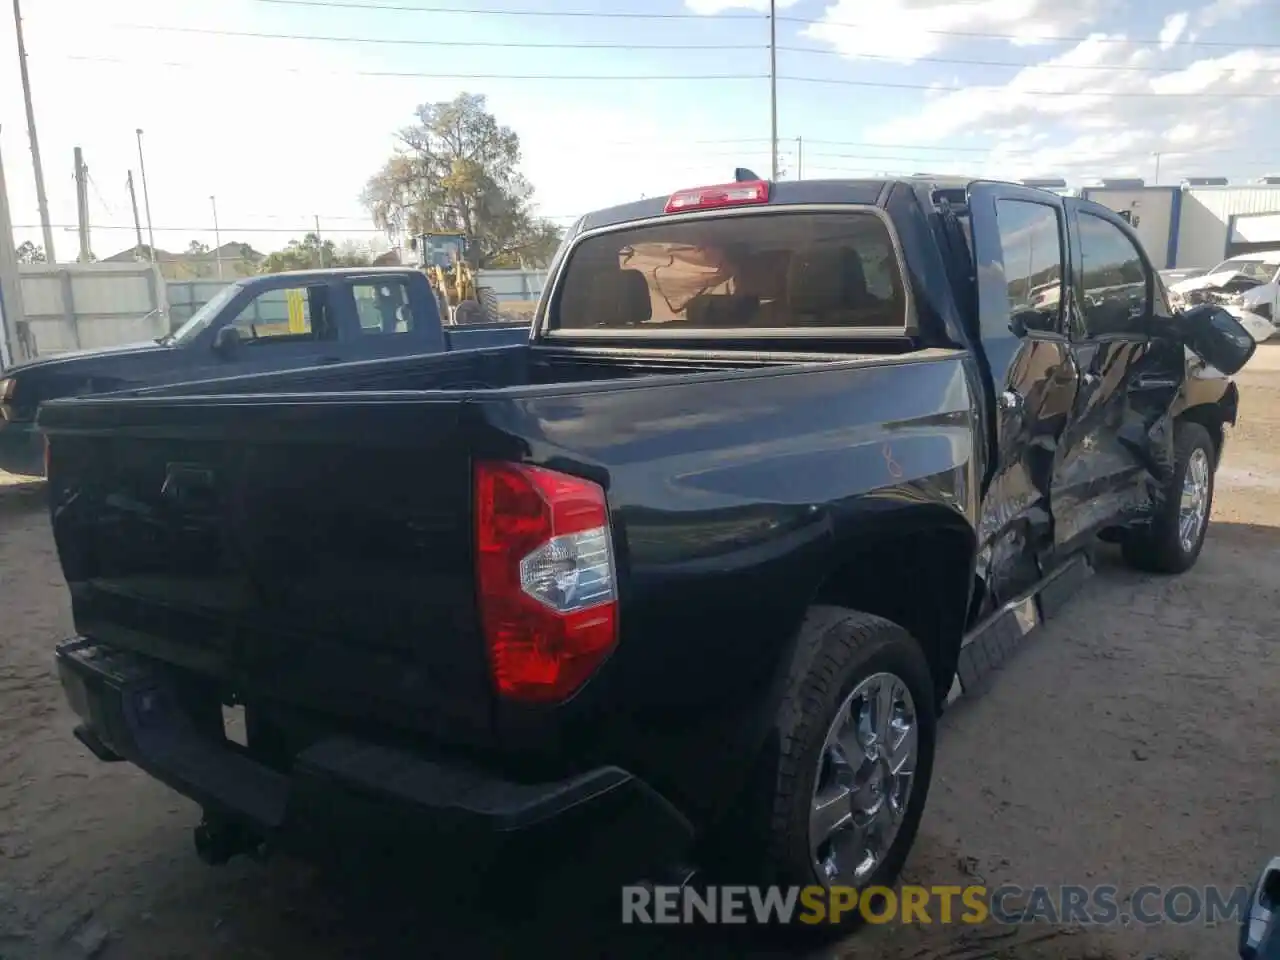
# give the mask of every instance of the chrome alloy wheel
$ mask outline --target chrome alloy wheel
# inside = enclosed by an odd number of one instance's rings
[[[863,680],[842,703],[828,731],[819,758],[809,822],[809,845],[818,876],[830,883],[864,884],[887,856],[905,816],[914,777],[918,750],[918,725],[914,701],[904,681],[891,673],[877,673]]]
[[[1184,475],[1179,512],[1179,539],[1182,550],[1187,553],[1193,550],[1207,518],[1209,502],[1210,472],[1207,454],[1203,448],[1197,447],[1190,455]]]

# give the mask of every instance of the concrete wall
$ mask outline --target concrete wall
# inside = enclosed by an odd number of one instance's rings
[[[1220,187],[1189,187],[1184,192],[1180,221],[1176,267],[1209,268],[1226,258],[1228,242],[1228,223],[1235,214],[1280,213],[1280,185],[1243,185]]]
[[[1119,188],[1092,187],[1081,190],[1081,196],[1119,213],[1128,212],[1143,245],[1157,270],[1173,266],[1178,252],[1173,250],[1171,241],[1174,237],[1180,199],[1179,187],[1151,187],[1124,189]]]
[[[149,340],[167,333],[165,286],[158,270],[148,263],[98,263],[92,264],[20,265],[19,272],[26,322],[31,338],[26,344],[28,353],[33,340],[35,354],[43,356],[74,350],[117,345]]]

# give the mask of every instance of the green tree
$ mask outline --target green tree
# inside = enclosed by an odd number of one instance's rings
[[[37,245],[30,241],[25,241],[16,248],[17,263],[22,264],[28,264],[43,263],[48,260],[42,247]]]
[[[266,257],[261,266],[261,273],[277,273],[287,271],[339,267],[369,266],[372,260],[370,253],[353,242],[344,242],[340,250],[330,239],[322,241],[318,234],[311,232],[305,235],[302,240],[290,240],[284,249],[273,252]]]
[[[423,104],[416,109],[416,123],[398,132],[399,143],[394,153],[368,182],[361,198],[380,228],[413,236],[428,232],[460,232],[470,240],[469,260],[478,268],[521,264],[546,265],[561,240],[559,228],[531,213],[533,188],[517,169],[521,157],[519,137],[510,127],[501,126],[487,110],[485,96],[463,93],[451,101]]]

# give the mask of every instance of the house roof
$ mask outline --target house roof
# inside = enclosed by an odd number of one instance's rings
[[[220,257],[223,261],[245,259],[256,262],[266,256],[245,243],[230,241],[217,248],[196,254],[188,252],[176,253],[155,247],[156,261],[161,262],[210,263],[217,261]],[[129,262],[139,258],[147,258],[149,249],[146,244],[133,246],[103,259],[104,262]]]

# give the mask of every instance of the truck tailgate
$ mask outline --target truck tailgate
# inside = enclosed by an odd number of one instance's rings
[[[458,428],[462,404],[452,398],[351,403],[351,399],[253,397],[92,400],[47,405],[39,420],[50,440],[50,490],[53,526],[79,633],[209,675],[244,702],[261,699],[433,733],[450,740],[484,740],[489,726],[489,682],[473,597],[470,458]]]

